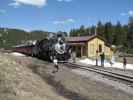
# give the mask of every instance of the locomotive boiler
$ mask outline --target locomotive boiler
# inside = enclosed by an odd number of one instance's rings
[[[64,62],[68,61],[68,58],[69,60],[71,54],[71,50],[69,46],[66,44],[64,36],[60,34],[56,34],[58,35],[54,35],[48,38],[42,39],[44,40],[37,41],[35,45],[32,50],[32,56],[45,60],[49,61],[53,61],[54,57],[55,58],[60,62]]]

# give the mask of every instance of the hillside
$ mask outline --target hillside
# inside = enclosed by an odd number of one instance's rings
[[[68,100],[63,97],[58,95],[49,84],[37,75],[32,72],[32,71],[22,64],[20,66],[20,63],[15,60],[12,56],[0,53],[0,100]]]
[[[4,28],[0,28],[0,48],[8,48],[14,45],[15,45],[25,42],[27,40],[37,40],[42,39],[47,36],[50,32],[40,31],[39,30],[35,31],[28,32],[23,30],[17,29]]]

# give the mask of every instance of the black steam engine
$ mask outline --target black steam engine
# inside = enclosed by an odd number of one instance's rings
[[[44,40],[37,41],[35,45],[32,49],[32,56],[37,57],[44,60],[51,61],[56,58],[59,62],[64,62],[65,60],[65,62],[70,58],[71,52],[70,47],[66,44],[65,39],[61,34],[56,34],[58,35],[54,35],[48,38],[42,39]]]

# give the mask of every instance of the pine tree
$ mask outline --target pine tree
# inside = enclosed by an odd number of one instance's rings
[[[124,48],[127,48],[128,47],[127,43],[128,44],[127,36],[128,30],[128,25],[123,25],[123,29],[122,27],[123,31],[123,44]]]
[[[87,27],[85,31],[86,31],[86,35],[90,35],[91,34],[91,30],[90,27]]]
[[[90,33],[91,31],[90,35],[95,35],[96,28],[97,27],[93,25],[90,29]]]
[[[133,17],[131,17],[129,18],[128,29],[127,39],[128,41],[128,48],[132,48],[133,50]]]
[[[100,20],[97,25],[97,34],[103,37],[104,37],[104,26]]]
[[[69,34],[71,35],[69,36],[77,36],[77,34],[76,29],[71,29]]]
[[[82,25],[78,31],[79,36],[85,36],[86,33],[84,25]]]
[[[113,43],[113,27],[111,23],[112,22],[107,22],[104,27],[104,36],[108,43],[111,44]]]
[[[123,32],[121,23],[118,21],[116,26],[115,27],[115,32],[114,37],[113,44],[118,45],[123,45],[124,36],[123,38],[124,34],[124,32]]]

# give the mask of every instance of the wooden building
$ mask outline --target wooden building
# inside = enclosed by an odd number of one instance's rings
[[[111,58],[113,54],[113,51],[112,46],[111,48],[109,44],[108,46],[106,42],[102,37],[95,35],[91,36],[86,36],[74,37],[70,37],[66,38],[66,40],[71,47],[72,47],[72,51],[76,52],[76,56],[78,57],[82,57],[85,56],[83,57],[95,58],[100,55],[100,54],[104,52],[106,57],[109,58]]]

